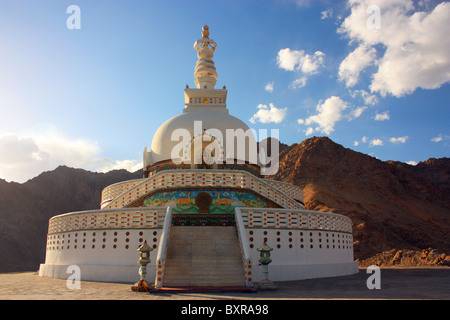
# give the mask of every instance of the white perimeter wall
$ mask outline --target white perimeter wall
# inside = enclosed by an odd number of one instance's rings
[[[152,247],[156,247],[151,253],[151,262],[147,268],[147,280],[153,282],[155,278],[157,248],[162,229],[105,229],[101,230],[84,230],[54,234],[48,236],[46,262],[40,266],[40,276],[68,279],[67,267],[71,265],[79,265],[81,272],[81,280],[125,282],[135,282],[139,280],[138,270],[140,266],[137,262],[140,253],[136,250],[145,240]],[[266,239],[268,245],[274,249],[271,253],[273,262],[269,265],[269,279],[276,281],[296,280],[320,277],[328,277],[356,273],[359,266],[353,262],[353,242],[352,235],[347,233],[316,230],[258,228],[246,229],[252,257],[253,273],[253,281],[258,281],[263,278],[262,267],[258,266],[259,254],[257,250]]]

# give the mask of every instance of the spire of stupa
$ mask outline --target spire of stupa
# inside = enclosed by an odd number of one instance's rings
[[[194,74],[195,82],[197,88],[202,89],[214,89],[216,82],[217,76],[218,76],[212,59],[217,46],[216,42],[209,38],[209,28],[206,24],[202,29],[202,39],[197,40],[194,45],[194,47],[197,51],[198,60],[196,65]]]

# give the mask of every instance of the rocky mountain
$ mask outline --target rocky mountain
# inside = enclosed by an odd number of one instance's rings
[[[305,206],[311,210],[334,212],[350,216],[353,222],[355,257],[361,265],[380,264],[412,265],[435,264],[441,265],[449,263],[450,243],[450,158],[430,159],[415,166],[391,161],[384,162],[364,154],[343,147],[327,138],[315,137],[290,146],[280,143],[280,167],[278,173],[270,178],[288,182],[304,187]],[[142,171],[131,173],[122,169],[105,173],[97,173],[62,166],[52,171],[44,173],[22,184],[10,183],[0,179],[0,272],[37,270],[45,258],[45,244],[49,218],[55,215],[75,211],[99,208],[102,188],[113,183],[142,177]]]
[[[314,137],[288,147],[280,147],[280,167],[278,173],[271,178],[295,184],[304,188],[304,198],[307,209],[321,211],[340,213],[349,216],[353,223],[355,257],[363,265],[378,263],[386,265],[403,263],[409,265],[432,264],[448,264],[450,257],[446,255],[450,253],[450,158],[431,159],[413,166],[404,163],[388,161],[384,162],[370,156],[345,148],[325,137]],[[414,264],[411,259],[402,261],[381,252],[407,250],[418,253],[421,257],[422,251],[444,254],[439,261],[417,260]]]
[[[80,169],[75,169],[61,166],[52,171],[46,172],[22,184],[10,183],[0,179],[0,272],[23,271],[35,271],[45,259],[45,245],[49,219],[53,216],[69,212],[100,208],[101,190],[109,185],[120,181],[142,177],[142,172],[129,173],[125,170],[117,170],[106,173],[95,173]]]

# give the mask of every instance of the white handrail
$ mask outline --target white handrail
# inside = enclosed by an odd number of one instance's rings
[[[284,206],[289,208],[303,210],[304,206],[297,202],[288,194],[284,191],[277,188],[264,180],[266,179],[260,179],[246,171],[240,170],[216,170],[212,169],[208,170],[200,169],[176,169],[161,171],[149,178],[144,179],[133,187],[124,191],[110,202],[104,204],[103,209],[113,208],[115,206],[124,206],[144,195],[136,192],[137,189],[148,183],[149,185],[147,192],[165,188],[184,187],[204,185],[204,181],[200,183],[194,182],[189,185],[172,181],[172,175],[191,175],[200,174],[202,180],[204,174],[212,175],[217,174],[226,180],[236,178],[243,180],[252,179],[256,180],[254,185],[246,183],[242,185],[237,185],[232,181],[226,181],[218,185],[221,187],[236,187],[247,188],[261,194],[267,198],[282,205],[285,200]],[[259,187],[263,187],[267,192],[260,192]],[[158,182],[157,185],[149,182]],[[165,180],[166,177],[166,182],[160,182]],[[132,196],[130,199],[130,193]]]
[[[106,202],[112,202],[115,197],[116,196],[111,197],[110,195],[107,199],[107,194],[110,194],[117,193],[117,191],[113,191],[117,188],[122,189],[122,193],[127,191],[133,188],[136,184],[140,184],[143,181],[147,179],[148,178],[141,178],[139,179],[135,179],[124,181],[119,182],[109,185],[102,190],[101,197],[101,201],[100,206],[103,207],[106,205]],[[133,184],[134,182],[134,185],[130,185]]]
[[[277,180],[261,178],[259,179],[263,180],[270,185],[271,185],[277,189],[284,192],[289,196],[294,199],[295,199],[299,200],[303,202],[304,201],[303,190],[300,186],[295,185],[285,182]],[[287,189],[288,190],[283,190],[283,187]]]
[[[252,287],[253,283],[252,279],[249,275],[249,272],[252,267],[251,261],[251,257],[250,248],[246,234],[241,212],[239,207],[235,207],[235,217],[236,227],[243,257],[244,266],[246,282],[246,287]]]
[[[158,216],[164,211],[166,211],[166,207],[134,207],[130,208],[123,208],[90,210],[73,212],[63,214],[55,216],[49,219],[49,227],[48,234],[63,232],[94,229],[114,229],[127,228],[131,229],[142,228],[159,228],[158,223]],[[133,216],[139,214],[139,221],[126,223],[125,227],[123,220],[129,215]],[[140,225],[142,221],[145,225]],[[119,222],[115,220],[119,218]]]
[[[243,220],[244,227],[251,228],[257,227],[272,228],[283,228],[303,230],[314,230],[335,231],[339,232],[352,233],[352,222],[350,218],[344,215],[333,213],[322,212],[307,210],[297,210],[273,208],[250,208],[240,208],[240,212]]]
[[[164,220],[164,224],[162,232],[160,239],[159,246],[157,254],[156,265],[155,288],[161,288],[162,286],[164,274],[164,267],[168,241],[170,233],[172,222],[172,208],[167,206],[167,212]]]

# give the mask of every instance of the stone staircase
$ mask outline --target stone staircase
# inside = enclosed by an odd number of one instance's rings
[[[246,284],[243,265],[239,243],[235,227],[231,226],[227,227],[217,226],[172,226],[169,238],[164,271],[163,286],[167,288],[180,287],[245,287]]]

